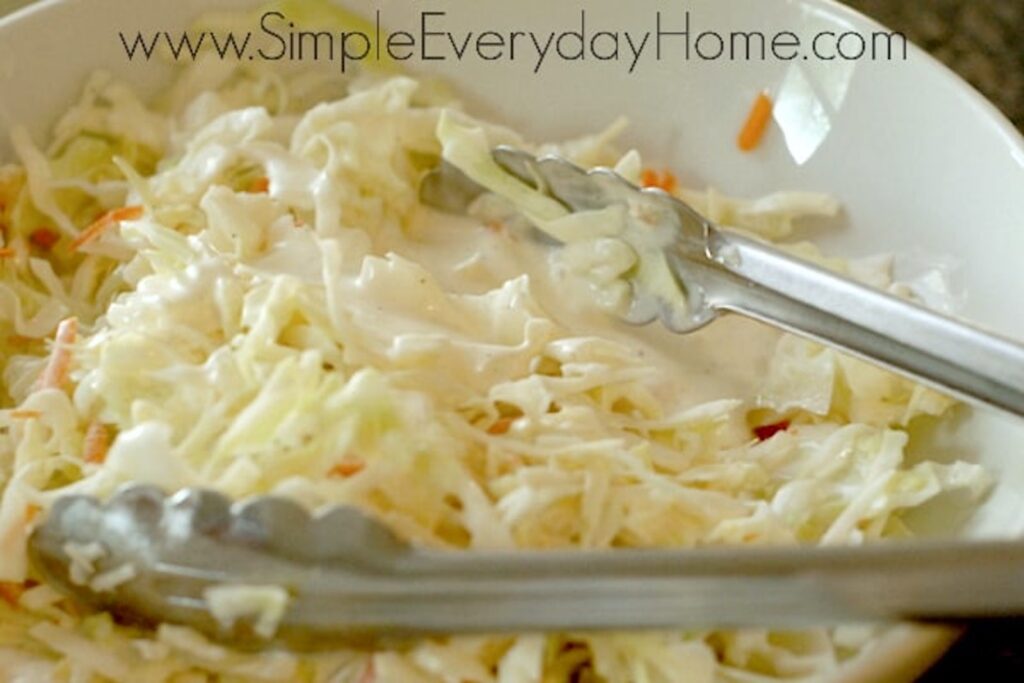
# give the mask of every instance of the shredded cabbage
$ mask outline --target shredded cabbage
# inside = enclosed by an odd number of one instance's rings
[[[655,243],[634,232],[623,240],[621,211],[574,216],[494,166],[486,150],[498,142],[560,153],[581,164],[613,166],[635,181],[643,167],[639,153],[612,150],[622,122],[595,136],[533,148],[502,127],[473,119],[411,78],[380,71],[355,77],[280,76],[254,68],[203,64],[187,72],[160,102],[148,106],[108,74],[94,77],[44,149],[15,131],[20,163],[0,170],[0,224],[7,226],[0,275],[0,344],[3,361],[0,431],[0,580],[22,597],[0,604],[0,669],[6,680],[142,681],[285,681],[555,683],[560,681],[649,682],[773,681],[827,674],[869,645],[872,634],[846,638],[839,630],[536,635],[432,639],[405,649],[306,655],[237,653],[172,624],[150,632],[115,624],[107,614],[81,615],[45,586],[32,587],[24,544],[33,525],[58,497],[75,491],[105,496],[125,481],[214,487],[235,497],[276,492],[313,508],[333,503],[359,506],[414,543],[450,549],[696,547],[714,544],[858,544],[909,533],[902,513],[957,488],[976,501],[986,491],[988,476],[972,463],[905,462],[909,424],[920,415],[942,416],[951,400],[816,344],[781,335],[763,381],[739,367],[753,325],[726,321],[685,340],[657,327],[635,331],[608,314],[628,301],[623,276],[645,268],[659,280]],[[748,202],[682,189],[683,196],[721,222],[770,238],[785,237],[797,218],[835,213],[833,199],[787,192]],[[491,189],[466,218],[443,217],[418,203],[419,179],[444,156]],[[210,595],[213,610],[226,621],[255,613],[269,635],[285,599],[270,589]],[[882,267],[824,258],[808,246],[786,247],[883,287],[892,286]],[[93,577],[94,549],[76,548],[80,578],[108,587],[133,578],[131,566]],[[124,206],[141,207],[74,250],[70,245],[98,215]],[[560,250],[538,245],[521,229],[524,218],[568,243]],[[48,249],[35,232],[56,227],[58,243]],[[752,429],[771,426],[777,433],[761,440]]]
[[[230,630],[241,617],[256,615],[254,633],[263,638],[272,638],[286,609],[288,598],[287,591],[278,586],[222,585],[206,589],[204,596],[211,613],[223,627]]]
[[[635,197],[632,204],[626,202],[612,204],[604,208],[570,213],[562,204],[504,171],[491,156],[491,145],[483,128],[457,124],[448,112],[442,112],[437,133],[443,147],[442,156],[477,183],[514,206],[516,210],[542,231],[566,246],[560,256],[567,269],[589,281],[598,304],[612,313],[624,314],[631,308],[642,319],[652,319],[661,309],[681,318],[687,315],[688,303],[669,265],[663,249],[674,237],[670,231],[656,229],[657,222],[649,219],[645,214],[658,210]],[[639,285],[631,288],[630,281]]]

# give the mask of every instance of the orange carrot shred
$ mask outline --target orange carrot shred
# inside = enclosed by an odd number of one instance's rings
[[[347,478],[356,474],[363,470],[366,466],[364,461],[359,460],[345,460],[332,467],[328,472],[328,477],[339,478]]]
[[[109,433],[106,425],[98,421],[93,421],[88,428],[84,439],[83,452],[83,459],[89,463],[100,464],[104,462],[109,446]]]
[[[8,247],[0,248],[0,258],[7,258],[16,256],[17,251],[16,253],[15,249]]]
[[[137,205],[132,205],[109,211],[103,214],[81,232],[71,245],[72,251],[77,250],[96,239],[111,226],[121,221],[136,220],[144,214],[144,207]]]
[[[265,176],[254,179],[247,188],[247,192],[257,194],[269,192],[270,186],[270,179]]]
[[[30,525],[39,515],[42,511],[42,508],[40,506],[33,504],[29,504],[26,508],[25,517],[25,522]]]
[[[29,240],[32,244],[42,250],[47,251],[51,250],[60,240],[60,235],[54,231],[48,228],[38,228],[30,233]]]
[[[54,346],[47,364],[40,378],[39,383],[39,388],[61,388],[67,380],[71,362],[71,348],[77,339],[78,323],[77,318],[68,318],[61,322],[57,329]]]
[[[0,599],[2,599],[12,607],[18,607],[19,601],[26,588],[22,583],[4,581],[0,583]]]
[[[110,213],[111,220],[120,221],[135,220],[141,217],[144,213],[144,207],[139,205],[132,205],[113,210]]]
[[[487,433],[491,435],[502,435],[508,432],[514,420],[508,417],[504,417],[497,420],[487,429]]]
[[[753,104],[747,119],[738,137],[737,143],[740,150],[747,152],[753,151],[760,145],[772,116],[773,102],[767,93],[763,92],[758,95]]]
[[[642,172],[641,181],[641,185],[646,188],[657,187],[669,193],[673,193],[678,187],[678,179],[671,171],[665,170],[660,173],[653,169],[646,169]]]
[[[359,679],[359,683],[374,683],[376,680],[374,661],[371,656]]]
[[[42,412],[35,410],[14,410],[9,413],[9,416],[15,419],[34,419],[42,416]]]

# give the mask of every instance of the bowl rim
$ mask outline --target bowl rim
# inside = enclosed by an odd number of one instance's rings
[[[924,49],[908,39],[908,62],[911,54],[942,75],[944,85],[950,88],[957,98],[969,105],[972,112],[993,124],[1008,146],[1015,149],[1011,154],[1024,169],[1024,130],[1019,130],[1006,114],[964,77]],[[835,15],[843,16],[872,28],[891,31],[890,27],[860,11],[845,4],[839,0],[796,0],[801,4],[808,6],[815,6]],[[63,2],[68,0],[44,0],[48,2]]]
[[[913,55],[925,65],[941,74],[945,85],[950,88],[957,98],[968,104],[971,110],[994,126],[1009,147],[1014,148],[1012,155],[1024,169],[1024,131],[1018,129],[1006,114],[964,77],[916,44],[908,40],[908,55]],[[831,15],[842,17],[870,28],[890,31],[889,27],[868,15],[837,0],[796,0],[799,4],[820,9]],[[0,32],[9,26],[34,14],[48,11],[53,7],[69,4],[75,0],[18,0],[24,4],[0,16]],[[330,0],[336,2],[345,0]]]
[[[963,628],[947,626],[924,626],[912,624],[893,624],[874,645],[845,663],[837,671],[833,683],[864,683],[881,679],[889,683],[912,682],[936,663],[965,632]],[[975,118],[998,134],[1010,156],[1024,170],[1024,131],[1018,129],[1007,115],[965,78],[912,41],[908,40],[908,59],[919,62],[921,67],[935,72],[941,79],[940,84],[948,90],[948,95],[962,102]],[[837,0],[797,0],[798,4],[820,10],[828,16],[846,20],[862,29],[892,31],[888,26],[862,12]],[[11,29],[16,23],[73,3],[77,0],[16,0],[22,4],[0,16],[0,33]],[[351,0],[332,0],[332,2],[346,2]]]

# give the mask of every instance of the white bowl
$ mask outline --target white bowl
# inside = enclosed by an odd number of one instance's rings
[[[824,228],[815,238],[828,249],[846,256],[885,252],[952,256],[958,266],[955,285],[968,293],[963,314],[1016,338],[1024,338],[1024,318],[1018,314],[1024,282],[1020,261],[1024,246],[1024,140],[994,108],[950,72],[912,46],[905,62],[822,62],[814,60],[747,62],[685,60],[667,42],[662,61],[645,60],[631,76],[622,63],[549,61],[536,75],[529,57],[510,62],[432,62],[424,65],[450,78],[473,106],[541,140],[568,137],[597,129],[624,113],[633,121],[625,141],[643,150],[650,161],[678,169],[688,184],[710,183],[733,194],[758,194],[784,188],[820,190],[836,194],[847,208],[841,225]],[[253,5],[245,0],[147,0],[49,0],[0,22],[0,134],[14,122],[25,123],[39,139],[75,96],[87,73],[104,67],[149,93],[155,93],[171,74],[166,64],[127,61],[116,30],[180,30],[202,10]],[[590,30],[651,31],[659,8],[667,30],[682,26],[684,7],[690,9],[692,31],[789,30],[806,37],[821,30],[856,31],[868,36],[880,26],[829,0],[692,0],[683,6],[662,0],[625,3],[605,0],[586,2]],[[954,429],[929,436],[930,457],[964,456],[981,462],[999,477],[998,489],[976,514],[962,523],[936,508],[918,520],[922,528],[980,536],[1020,535],[1024,522],[1024,423],[979,410]],[[842,681],[911,680],[952,642],[950,631],[899,627],[839,674]],[[579,23],[580,3],[478,1],[433,5],[448,11],[445,24],[454,29],[571,29]],[[738,153],[733,140],[755,95],[766,87],[777,94],[776,124],[762,148],[752,155]],[[429,4],[378,0],[385,24],[393,28],[416,27],[417,14]],[[361,2],[359,11],[372,16],[374,4]],[[9,158],[10,149],[0,142],[0,159]]]

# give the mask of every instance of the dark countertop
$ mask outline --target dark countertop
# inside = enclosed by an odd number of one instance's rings
[[[913,42],[924,48],[966,79],[1001,109],[1019,128],[1024,132],[1024,0],[844,0],[848,4],[895,30],[901,31]],[[936,667],[921,679],[920,683],[958,683],[969,680],[981,680],[987,683],[1018,683],[1024,680],[1024,619],[1001,623],[995,622],[972,627],[964,637]]]
[[[966,79],[1001,109],[1019,128],[1024,132],[1024,0],[843,0],[849,5],[876,19],[890,28],[904,33],[910,40],[928,51]]]

